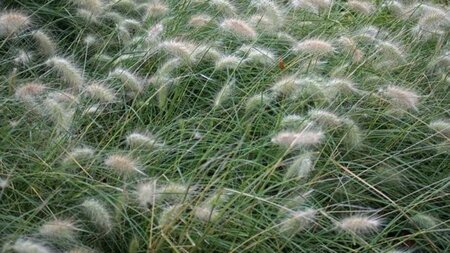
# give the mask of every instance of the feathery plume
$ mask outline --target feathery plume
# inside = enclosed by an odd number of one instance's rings
[[[55,219],[56,220],[46,222],[46,223],[42,225],[39,229],[39,233],[44,236],[47,237],[53,238],[64,239],[73,240],[75,237],[76,230],[78,230],[73,221],[69,220]]]
[[[272,99],[269,95],[263,94],[257,94],[247,99],[247,101],[245,107],[245,111],[248,113],[253,111],[257,109],[265,108],[268,104],[269,105]]]
[[[99,14],[103,11],[104,7],[104,5],[102,1],[100,0],[71,0],[71,2],[80,8],[87,10],[94,14]]]
[[[347,217],[337,222],[337,227],[342,230],[344,231],[353,233],[359,235],[370,234],[375,232],[380,228],[381,224],[381,219],[377,217],[371,217],[360,215],[356,215],[348,217]]]
[[[59,57],[55,56],[47,60],[46,64],[51,67],[73,88],[78,89],[82,87],[84,83],[84,81],[81,72],[70,62],[66,59]]]
[[[113,227],[112,218],[109,212],[105,206],[97,200],[95,199],[86,199],[81,205],[85,213],[93,224],[94,224],[96,228],[97,228],[105,233],[109,233],[112,229]]]
[[[235,81],[233,80],[231,81],[230,81],[222,87],[222,89],[216,94],[213,105],[213,108],[218,108],[218,107],[223,105],[224,103],[230,99],[234,90],[234,85]]]
[[[291,6],[295,9],[303,9],[310,12],[317,14],[322,10],[324,10],[328,9],[331,5],[331,0],[291,0],[290,2]]]
[[[5,37],[13,35],[19,33],[30,25],[30,18],[22,13],[15,11],[8,11],[10,12],[6,12],[0,13],[0,37]]]
[[[228,15],[234,15],[237,11],[236,12],[236,7],[230,2],[226,0],[211,0],[207,2],[211,5],[211,6],[215,8],[219,11],[223,12]]]
[[[33,102],[35,98],[36,97],[43,94],[44,92],[47,88],[46,86],[38,83],[28,83],[18,88],[15,92],[15,97],[19,100],[26,103]]]
[[[435,120],[430,123],[429,127],[443,136],[447,138],[450,138],[450,121],[446,120]]]
[[[290,213],[289,216],[282,220],[279,228],[281,233],[287,233],[291,235],[295,234],[301,231],[309,228],[313,225],[316,215],[317,211],[313,209],[310,208],[302,211],[298,211]]]
[[[300,129],[301,127],[306,125],[310,123],[303,117],[295,114],[291,114],[283,117],[281,121],[281,126],[286,129],[291,129],[295,130],[296,129]]]
[[[47,247],[41,244],[31,240],[27,239],[18,239],[12,246],[12,250],[19,253],[50,253],[54,252],[54,251]]]
[[[92,11],[91,10],[79,8],[78,10],[77,8],[76,16],[80,18],[81,20],[87,24],[94,24],[98,23],[97,17],[98,15]]]
[[[156,148],[164,146],[164,144],[160,143],[153,135],[148,133],[146,134],[139,133],[135,132],[133,132],[126,137],[126,142],[129,147],[133,149],[146,148]]]
[[[128,70],[120,68],[116,68],[111,72],[109,73],[109,77],[117,79],[122,82],[122,83],[125,88],[126,89],[130,91],[131,95],[136,95],[142,92],[144,87],[143,86],[142,81]]]
[[[149,18],[157,18],[161,17],[165,15],[169,12],[169,7],[165,4],[159,1],[153,1],[147,5],[146,15],[146,19]]]
[[[8,187],[9,183],[9,181],[10,180],[6,179],[0,177],[0,190],[2,190]]]
[[[333,113],[323,110],[315,109],[310,111],[309,110],[308,114],[311,119],[318,124],[322,126],[330,127],[332,126],[337,127],[341,125],[342,123],[341,119],[336,115]]]
[[[340,94],[348,96],[358,91],[354,82],[350,80],[341,78],[334,78],[329,81],[325,84],[324,89],[325,94],[329,99],[333,99]]]
[[[372,3],[364,1],[355,0],[351,0],[347,2],[347,6],[352,10],[356,12],[358,12],[365,15],[370,15],[375,11],[375,7]]]
[[[165,208],[163,210],[160,215],[159,220],[159,224],[162,226],[168,226],[172,224],[177,221],[185,209],[185,207],[184,206],[180,204],[175,204],[177,205],[172,205]]]
[[[197,206],[199,207],[194,207],[193,212],[194,216],[198,219],[203,222],[215,222],[220,216],[219,212],[212,207],[206,206]]]
[[[277,58],[273,52],[272,52],[268,49],[259,47],[255,47],[248,45],[242,45],[238,50],[238,51],[246,54],[246,58],[244,62],[248,62],[253,63],[264,65],[273,65],[275,62]]]
[[[215,68],[216,70],[229,69],[236,69],[243,60],[239,57],[231,55],[227,55],[229,56],[223,56],[218,59],[215,63]]]
[[[328,55],[334,53],[335,50],[331,43],[328,42],[323,40],[317,39],[310,39],[299,42],[293,47],[294,52],[306,54],[316,56],[323,56]]]
[[[147,34],[147,35],[145,38],[145,42],[147,45],[148,46],[154,46],[159,42],[164,31],[164,27],[163,24],[159,23],[151,27]]]
[[[285,175],[285,178],[292,178],[296,179],[307,178],[314,168],[314,158],[312,153],[305,153],[295,158],[295,159],[292,163],[288,168]]]
[[[253,27],[249,24],[243,20],[234,18],[231,18],[223,20],[220,26],[223,30],[232,34],[242,39],[249,39],[253,40],[257,38],[257,34]]]
[[[23,50],[19,50],[17,55],[13,60],[16,65],[20,65],[25,66],[29,64],[33,57],[33,55],[31,52],[27,52]]]
[[[279,133],[274,137],[270,140],[275,144],[284,146],[290,148],[300,148],[318,144],[322,141],[324,135],[322,131],[310,130],[305,130],[298,132],[284,131]]]
[[[275,96],[280,97],[280,96],[285,97],[291,95],[291,94],[296,92],[300,88],[297,82],[296,81],[296,75],[291,75],[282,78],[275,83],[271,88],[270,90],[274,93]]]
[[[88,86],[87,86],[85,90],[88,96],[89,97],[94,99],[100,102],[106,103],[110,103],[115,101],[116,99],[114,92],[114,91],[106,87],[102,84],[98,83],[94,83]]]
[[[79,164],[94,158],[95,152],[96,151],[89,147],[78,147],[80,148],[75,148],[69,152],[62,162],[67,165],[72,164]]]
[[[437,227],[439,223],[439,220],[436,218],[430,215],[418,213],[418,214],[415,215],[411,217],[411,219],[412,223],[416,225],[420,228],[423,229],[428,229],[426,230],[432,229]]]
[[[67,108],[67,106],[56,100],[52,98],[48,98],[43,101],[43,102],[46,112],[51,118],[60,130],[64,131],[68,131],[70,128],[72,124],[73,119],[75,112],[75,110],[71,108]]]
[[[212,19],[209,15],[203,14],[199,14],[201,15],[195,15],[191,17],[188,23],[191,27],[196,27],[198,28],[206,26],[212,21]]]
[[[395,108],[399,108],[407,110],[408,109],[412,109],[417,110],[417,105],[419,101],[420,96],[418,95],[414,92],[405,88],[403,88],[398,86],[394,86],[390,85],[386,89],[382,91],[383,96],[385,96],[389,101],[391,105]]]
[[[36,42],[37,47],[39,54],[49,57],[55,55],[56,51],[56,45],[48,34],[41,30],[38,30],[33,33],[33,38]]]
[[[162,49],[167,53],[174,56],[184,60],[191,61],[192,59],[192,55],[194,51],[197,47],[195,44],[189,42],[178,40],[170,40],[168,41],[163,42],[158,46]]]
[[[137,187],[136,191],[137,199],[139,203],[142,207],[147,209],[155,205],[155,204],[158,200],[160,196],[160,193],[155,180],[154,182],[153,180],[148,182],[139,184]]]
[[[119,173],[119,174],[128,175],[136,172],[142,174],[142,175],[146,175],[146,174],[139,170],[138,166],[137,166],[136,162],[129,157],[124,155],[110,155],[104,162],[105,165]]]
[[[342,127],[344,131],[343,143],[349,147],[355,147],[359,146],[362,142],[363,139],[363,135],[361,130],[358,126],[353,120],[347,118],[342,120]]]
[[[188,195],[193,192],[194,190],[195,189],[187,185],[175,183],[171,183],[161,187],[160,191],[161,197],[165,200],[163,201],[174,202],[180,202],[184,199],[190,196]]]

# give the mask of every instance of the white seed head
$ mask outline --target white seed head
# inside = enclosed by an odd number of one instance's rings
[[[167,207],[163,209],[159,217],[159,224],[162,226],[168,226],[172,224],[178,220],[185,209],[186,208],[182,205],[178,204],[176,205],[172,205]]]
[[[43,101],[44,109],[46,112],[46,114],[50,116],[50,117],[60,130],[64,131],[68,131],[71,128],[75,112],[76,111],[72,108],[68,108],[67,106],[53,98],[48,98]]]
[[[137,187],[136,191],[137,199],[140,205],[144,208],[149,208],[155,205],[157,202],[160,196],[159,189],[157,188],[156,181],[150,181],[148,182],[139,184]]]
[[[236,12],[236,8],[230,1],[224,0],[211,0],[207,2],[211,5],[211,6],[224,13],[228,15],[234,15],[237,11]]]
[[[129,157],[125,155],[110,155],[104,162],[106,166],[114,170],[118,173],[120,174],[127,175],[132,174],[137,172],[144,175],[146,174],[142,172],[138,169],[137,163],[134,160]]]
[[[15,95],[16,98],[22,101],[27,102],[31,100],[40,95],[42,95],[47,88],[46,86],[38,83],[27,83],[16,90]]]
[[[430,123],[429,127],[440,134],[447,138],[450,138],[450,121],[448,120],[435,120]]]
[[[46,237],[72,240],[75,238],[75,234],[78,229],[77,228],[73,222],[73,221],[65,219],[55,219],[55,220],[44,223],[39,229],[39,233],[44,236]]]
[[[305,209],[307,210],[293,212],[287,217],[281,221],[279,229],[280,229],[280,232],[285,233],[292,235],[304,230],[305,230],[311,227],[314,223],[317,211],[313,209]]]
[[[339,221],[338,220],[337,227],[340,229],[344,231],[353,233],[358,235],[371,234],[375,232],[380,229],[381,223],[381,219],[377,217],[371,217],[360,215],[355,215],[343,219]]]
[[[0,177],[0,190],[2,190],[8,187],[9,185],[9,180],[6,178],[7,179],[3,178]]]
[[[135,132],[130,134],[126,137],[126,142],[129,147],[133,149],[144,148],[156,148],[164,146],[164,144],[160,143],[156,138],[156,137],[150,134],[149,133],[145,134]]]
[[[328,9],[331,5],[331,0],[291,0],[290,2],[291,6],[295,9],[302,9],[317,14],[322,10],[324,10]]]
[[[80,70],[72,63],[66,59],[59,57],[55,56],[47,60],[46,64],[54,69],[60,76],[66,82],[73,88],[78,89],[82,87],[84,83],[84,81]]]
[[[257,94],[247,99],[247,101],[245,107],[245,111],[247,112],[251,112],[257,109],[265,108],[268,104],[269,105],[272,99],[269,95],[263,94]]]
[[[95,150],[91,148],[87,147],[78,147],[80,148],[75,148],[69,152],[63,161],[63,164],[79,164],[94,158],[95,152]]]
[[[171,55],[179,58],[185,60],[190,61],[192,57],[192,55],[194,51],[197,47],[197,45],[193,44],[193,43],[180,40],[168,40],[170,41],[165,41],[161,43],[160,43],[159,47],[167,53]]]
[[[231,19],[227,19],[223,20],[220,26],[223,30],[232,34],[237,37],[244,39],[249,39],[253,40],[257,38],[257,34],[253,27],[250,24],[243,20],[234,18],[229,18]]]
[[[203,222],[215,222],[220,216],[219,212],[213,208],[212,207],[204,206],[198,206],[193,209],[194,216],[199,220]]]
[[[296,132],[284,131],[279,133],[274,137],[272,138],[272,142],[278,145],[285,146],[289,148],[297,148],[306,147],[318,144],[321,142],[324,136],[323,132],[320,131],[304,130],[300,132]]]
[[[55,55],[57,47],[51,38],[48,34],[41,30],[38,30],[33,33],[33,37],[36,42],[37,47],[39,54],[49,57]]]
[[[244,62],[248,62],[258,64],[264,65],[268,65],[269,66],[274,64],[277,58],[276,58],[275,54],[268,49],[267,48],[255,47],[248,45],[243,45],[237,50],[242,53],[246,54],[246,58]]]
[[[95,14],[99,14],[103,11],[104,7],[104,5],[102,1],[100,0],[71,0],[72,3],[81,8],[88,10],[93,13]]]
[[[295,75],[291,75],[282,78],[275,83],[271,88],[271,91],[277,96],[287,97],[288,96],[298,91],[299,87],[298,83],[296,82],[297,76]]]
[[[215,68],[216,70],[229,69],[236,69],[243,60],[239,57],[231,55],[227,55],[229,56],[221,56],[215,63]]]
[[[383,92],[383,94],[395,108],[408,109],[412,109],[417,110],[417,106],[419,101],[420,96],[418,95],[414,92],[408,89],[402,87],[396,86],[388,86]]]
[[[54,252],[54,251],[47,247],[37,242],[27,239],[18,239],[12,246],[12,250],[14,250],[14,252],[21,253],[50,253]]]
[[[347,6],[352,10],[360,13],[366,15],[371,15],[376,10],[375,6],[371,3],[370,2],[354,0],[351,0],[347,2]]]
[[[109,212],[105,206],[97,200],[95,199],[86,199],[81,205],[85,213],[92,223],[100,230],[105,233],[109,233],[112,229],[113,227],[112,218]]]
[[[145,38],[145,42],[147,45],[148,46],[155,46],[160,41],[162,36],[164,32],[164,28],[163,24],[159,23],[158,23],[153,26],[152,26],[148,32],[146,37]]]
[[[293,49],[295,52],[316,56],[323,56],[331,54],[333,54],[335,50],[331,43],[328,42],[323,40],[317,39],[309,39],[300,42],[295,45]]]
[[[132,94],[136,95],[142,92],[144,87],[143,86],[142,82],[139,77],[132,73],[128,70],[120,68],[116,68],[111,72],[109,73],[109,77],[117,79],[123,84],[124,88],[132,93]]]
[[[286,178],[295,178],[293,179],[307,178],[314,168],[314,158],[312,153],[306,153],[297,157],[288,168],[285,175]]]
[[[191,17],[188,23],[191,27],[196,27],[198,28],[206,26],[212,21],[212,17],[208,16],[210,15],[203,14],[199,14],[201,15],[195,15]]]
[[[231,98],[234,91],[234,80],[233,80],[224,85],[220,91],[216,94],[213,105],[213,108],[217,108],[217,107],[221,106]]]
[[[23,50],[19,50],[18,53],[14,59],[15,60],[13,60],[16,65],[20,65],[25,66],[29,64],[33,57],[33,54],[30,52],[25,51]]]
[[[11,35],[19,33],[30,25],[30,18],[27,16],[19,12],[13,11],[9,11],[11,12],[4,12],[0,13],[0,37],[4,37],[11,36]]]
[[[309,117],[315,122],[322,126],[331,127],[337,127],[341,125],[342,124],[342,120],[335,114],[327,111],[318,109],[315,109],[308,112]]]
[[[146,18],[157,18],[161,17],[165,15],[170,11],[169,7],[165,4],[159,1],[153,1],[147,5],[146,14]]]
[[[110,103],[115,101],[116,100],[115,93],[112,89],[106,87],[102,84],[98,83],[94,83],[86,87],[85,91],[86,91],[87,96],[98,101],[106,103]]]
[[[292,129],[297,129],[303,125],[306,121],[307,120],[303,117],[299,115],[293,114],[289,114],[291,115],[287,115],[282,118],[281,125],[283,128]]]

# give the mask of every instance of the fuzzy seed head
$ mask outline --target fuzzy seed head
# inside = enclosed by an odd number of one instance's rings
[[[30,21],[29,17],[19,12],[13,11],[9,11],[11,12],[6,12],[0,13],[0,37],[4,37],[11,36],[11,35],[19,33],[30,25]]]
[[[301,231],[309,228],[313,225],[316,215],[317,211],[313,209],[307,209],[303,211],[299,211],[291,213],[288,217],[281,221],[280,227],[279,228],[282,233],[295,234]]]
[[[37,47],[39,54],[49,57],[55,55],[56,51],[56,46],[55,44],[48,34],[47,35],[44,31],[38,30],[37,31],[33,33],[33,37],[36,42]]]
[[[234,15],[236,12],[236,7],[230,2],[226,0],[210,0],[209,3],[212,6],[218,10],[228,15]]]
[[[298,43],[294,46],[293,50],[296,52],[315,56],[323,56],[328,55],[334,53],[335,50],[331,43],[328,42],[323,40],[315,39],[309,39]]]
[[[39,232],[42,235],[46,237],[64,239],[74,239],[77,228],[74,223],[70,220],[65,220],[58,219],[51,221],[47,222],[40,227]]]
[[[364,15],[368,15],[372,14],[375,10],[375,6],[369,2],[364,1],[352,0],[347,2],[347,6],[352,10],[360,13]]]
[[[104,205],[97,200],[95,199],[86,199],[81,205],[85,213],[92,223],[100,230],[105,233],[109,233],[112,229],[113,227],[112,218],[109,212]]]
[[[331,0],[291,0],[290,2],[292,7],[295,9],[303,9],[313,13],[317,14],[322,10],[328,9],[331,5]]]
[[[274,64],[276,59],[277,59],[274,53],[272,52],[268,49],[259,47],[255,47],[248,45],[244,45],[240,47],[238,51],[241,52],[245,53],[247,56],[244,62],[248,62],[258,64],[264,65],[268,65],[269,66]]]
[[[290,95],[296,92],[301,87],[299,87],[297,82],[296,81],[296,75],[290,75],[292,76],[288,76],[284,77],[278,81],[272,86],[271,91],[277,96],[285,97]]]
[[[450,121],[446,120],[435,120],[437,121],[432,121],[429,126],[430,128],[447,138],[450,138]]]
[[[321,142],[324,136],[323,132],[320,131],[304,130],[300,132],[293,132],[287,131],[281,132],[274,137],[270,140],[275,144],[283,146],[290,148],[299,148],[306,147],[318,144]]]
[[[195,27],[198,28],[206,26],[212,21],[212,19],[209,15],[203,14],[199,14],[201,15],[195,15],[191,17],[188,23],[191,27]]]
[[[169,7],[165,4],[159,1],[155,1],[150,3],[149,3],[147,7],[147,11],[146,14],[147,18],[156,18],[161,17],[165,15],[169,12]]]
[[[117,68],[108,75],[112,78],[118,79],[121,83],[122,82],[123,86],[133,94],[136,95],[142,92],[144,87],[140,78],[135,75],[128,70],[120,68]]]
[[[323,110],[314,109],[314,110],[309,111],[309,115],[311,119],[320,125],[329,127],[333,126],[336,127],[341,125],[342,123],[341,119],[336,115],[330,112]]]
[[[9,180],[4,178],[1,178],[0,176],[0,190],[2,190],[8,187],[9,185]]]
[[[163,144],[158,142],[158,141],[153,135],[149,134],[143,134],[135,132],[130,134],[126,137],[126,142],[129,147],[133,149],[144,148],[155,148],[163,146]]]
[[[72,3],[81,8],[88,10],[93,13],[95,14],[99,14],[103,11],[104,5],[102,1],[100,0],[71,0]]]
[[[234,91],[234,81],[231,81],[224,85],[222,89],[216,94],[213,105],[213,108],[216,108],[222,105],[231,98],[232,95]]]
[[[178,205],[174,205],[166,207],[161,213],[160,217],[159,218],[159,224],[162,226],[167,226],[172,224],[177,221],[183,212],[185,208],[183,205],[177,204]]]
[[[239,19],[232,18],[228,19],[225,19],[220,25],[220,26],[223,30],[243,39],[248,39],[253,40],[257,38],[257,34],[253,27],[249,24],[243,20]]]
[[[157,188],[156,181],[149,181],[151,182],[142,183],[138,185],[136,191],[137,199],[140,205],[144,208],[149,208],[155,205],[155,204],[158,200],[160,196],[159,189]]]
[[[29,64],[33,57],[33,54],[31,52],[27,52],[23,50],[19,50],[18,54],[17,55],[13,60],[16,65],[20,65],[25,66]]]
[[[37,83],[29,83],[22,86],[16,90],[15,95],[16,98],[22,101],[29,101],[29,100],[42,94],[47,88],[47,87],[41,84]]]
[[[194,216],[199,220],[203,222],[215,222],[220,216],[219,212],[213,208],[212,207],[204,206],[198,206],[193,209]]]
[[[106,103],[110,103],[115,101],[116,99],[115,95],[113,90],[110,89],[99,83],[94,83],[86,87],[85,91],[86,91],[89,97],[101,102]]]
[[[303,178],[307,178],[314,168],[314,158],[312,154],[313,153],[306,153],[297,157],[292,163],[289,167],[286,173],[285,177],[288,178],[296,178],[298,179]]]
[[[54,252],[54,251],[45,246],[38,243],[34,241],[26,239],[19,239],[12,245],[12,250],[13,248],[14,252],[21,253],[50,253]]]
[[[62,78],[73,88],[78,89],[82,87],[84,83],[84,81],[80,70],[72,63],[66,59],[59,57],[55,56],[47,60],[46,64],[50,67],[52,67],[60,76]]]
[[[223,56],[218,59],[215,63],[215,68],[216,70],[229,69],[236,69],[243,60],[239,57],[231,55],[227,55],[229,56]]]
[[[190,61],[192,55],[194,51],[197,47],[195,44],[189,42],[178,40],[170,40],[168,41],[163,42],[158,46],[162,49],[167,53],[181,59]]]
[[[272,99],[269,95],[263,94],[258,94],[248,98],[248,99],[245,106],[245,111],[247,112],[251,112],[258,109],[264,108],[268,105],[269,105]]]
[[[408,89],[397,86],[388,86],[383,93],[384,96],[388,99],[392,106],[397,107],[404,109],[412,109],[417,110],[417,105],[419,101],[420,96],[418,95],[414,92]]]
[[[95,152],[95,150],[91,148],[87,147],[80,147],[74,149],[67,154],[63,161],[63,164],[79,164],[85,161],[87,161],[94,158]]]
[[[124,155],[110,155],[104,162],[106,166],[114,170],[120,174],[127,175],[129,175],[137,172],[146,175],[138,169],[136,162],[129,157]]]
[[[359,215],[354,215],[356,216],[351,216],[343,219],[341,220],[337,223],[337,227],[343,231],[350,232],[359,235],[370,234],[375,232],[380,228],[381,224],[381,220],[377,217],[370,217]]]

